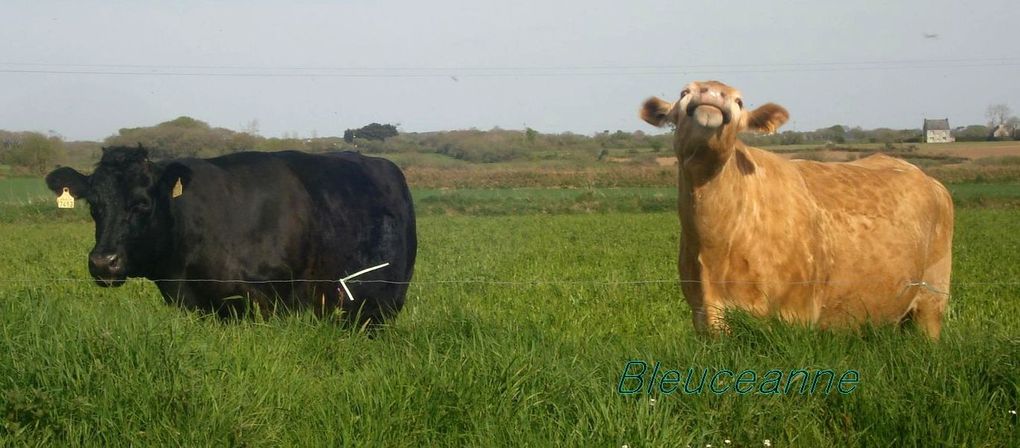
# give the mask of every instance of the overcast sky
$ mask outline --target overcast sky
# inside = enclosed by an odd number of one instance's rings
[[[637,119],[638,105],[651,94],[674,100],[686,81],[716,78],[742,90],[749,106],[771,101],[787,106],[792,116],[788,128],[805,130],[838,124],[866,127],[920,128],[922,117],[948,117],[952,126],[985,122],[984,112],[991,103],[1006,103],[1020,113],[1020,37],[1016,1],[817,1],[690,2],[657,0],[379,1],[17,1],[3,0],[0,33],[0,129],[55,131],[69,139],[101,139],[124,127],[149,126],[184,114],[231,130],[257,119],[262,135],[330,136],[371,122],[398,123],[403,131],[532,127],[543,132],[620,130],[655,130]]]

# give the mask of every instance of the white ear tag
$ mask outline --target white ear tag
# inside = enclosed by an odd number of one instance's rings
[[[75,200],[73,196],[69,192],[69,188],[64,187],[61,195],[57,197],[57,202],[58,208],[67,209],[74,208],[74,204]]]
[[[172,190],[172,198],[176,198],[182,195],[183,193],[183,186],[180,178],[178,178]]]

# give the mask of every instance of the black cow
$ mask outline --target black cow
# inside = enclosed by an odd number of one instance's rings
[[[402,309],[417,250],[415,217],[409,189],[401,171],[390,161],[349,152],[315,155],[292,151],[271,153],[243,152],[210,159],[182,159],[160,162],[149,161],[145,148],[107,147],[90,177],[64,166],[46,176],[48,188],[59,194],[67,187],[73,196],[87,200],[94,223],[96,243],[88,257],[89,271],[100,286],[120,286],[128,276],[153,279],[167,302],[228,317],[247,312],[255,304],[264,312],[312,306],[318,314],[333,312],[338,306],[358,324],[382,322]],[[385,263],[390,265],[348,281],[351,298],[339,286],[339,278]]]

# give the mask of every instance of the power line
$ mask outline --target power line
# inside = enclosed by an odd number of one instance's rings
[[[348,284],[372,284],[423,285],[462,284],[539,286],[550,285],[639,285],[662,284],[703,283],[721,285],[759,285],[768,284],[791,285],[833,285],[856,286],[873,285],[877,282],[859,281],[835,281],[815,280],[791,281],[718,280],[707,281],[697,280],[685,280],[676,278],[662,279],[609,280],[597,279],[562,280],[556,279],[526,279],[516,280],[476,279],[466,278],[464,279],[445,279],[401,281],[377,280],[349,280]],[[192,283],[241,284],[261,285],[301,283],[337,283],[337,279],[277,279],[255,280],[201,278],[179,279],[160,279],[130,278],[124,280],[130,282],[169,282]],[[0,283],[21,284],[69,283],[94,283],[95,279],[83,278],[0,278]],[[1020,281],[987,281],[959,282],[955,281],[950,284],[958,287],[989,286],[1020,286]],[[918,286],[925,287],[921,282],[912,282],[904,285],[910,287]]]
[[[620,65],[566,66],[420,67],[346,67],[278,66],[196,65],[83,64],[68,64],[13,62],[0,62],[0,73],[107,76],[217,77],[227,78],[445,78],[450,76],[483,78],[530,77],[615,76],[638,76],[753,73],[883,71],[898,70],[929,70],[1020,66],[1020,58],[973,58],[969,59],[920,59],[873,61],[844,61],[755,64],[711,64],[676,66],[665,65],[661,66]]]
[[[820,66],[889,65],[931,64],[1020,63],[1020,57],[993,58],[920,59],[875,60],[855,61],[832,61],[756,63],[696,64],[672,65],[564,65],[542,66],[328,66],[276,66],[254,65],[172,65],[150,64],[92,64],[52,63],[13,61],[0,61],[0,65],[34,67],[125,68],[142,69],[189,70],[262,70],[295,71],[315,70],[328,71],[407,71],[411,70],[434,71],[459,71],[566,70],[597,70],[690,69],[748,67],[787,67]]]

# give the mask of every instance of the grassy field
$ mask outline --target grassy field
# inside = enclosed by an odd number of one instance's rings
[[[514,190],[415,190],[421,216],[419,262],[405,311],[374,340],[302,314],[230,324],[165,306],[151,282],[136,280],[119,289],[103,289],[89,283],[84,258],[92,243],[92,226],[83,208],[57,212],[49,202],[0,209],[0,328],[0,442],[5,445],[460,446],[761,446],[766,439],[774,446],[1014,446],[1020,435],[1016,411],[1020,395],[1020,212],[1013,207],[985,208],[975,201],[958,208],[953,296],[941,343],[929,343],[918,332],[872,327],[859,332],[821,332],[734,316],[732,335],[709,340],[695,336],[676,279],[677,219],[670,210],[676,195],[668,189],[522,189]],[[756,370],[827,369],[860,371],[860,382],[850,394],[678,394],[618,394],[623,368],[630,359],[662,363],[664,369]],[[1017,185],[954,188],[956,195],[1017,193]],[[25,191],[38,191],[38,182],[17,183]]]
[[[0,179],[0,204],[23,204],[29,202],[44,200],[51,200],[55,197],[47,188],[42,178],[22,178],[16,177],[12,178]]]
[[[659,212],[675,210],[676,187],[654,187],[599,188],[593,187],[567,188],[461,188],[453,189],[413,188],[416,208],[421,215],[507,215],[532,213],[549,214],[607,212]],[[66,214],[53,209],[54,197],[41,179],[31,178],[0,179],[0,222],[7,222],[26,214],[32,214],[38,219],[66,219]],[[1006,207],[1020,207],[1020,183],[1011,182],[947,184],[957,206]]]

